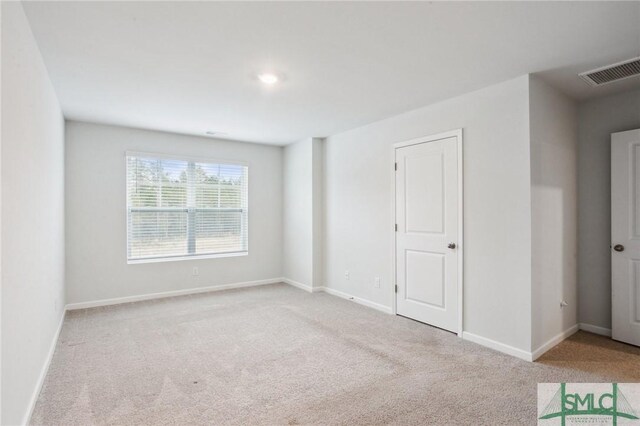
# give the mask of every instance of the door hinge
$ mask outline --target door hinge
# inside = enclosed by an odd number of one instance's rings
[[[395,293],[399,292],[398,291],[398,287],[396,283],[395,288]]]
[[[398,226],[399,225],[395,224],[395,232],[399,231],[398,230]]]
[[[397,171],[397,165],[398,165],[396,161],[394,165],[394,170]]]

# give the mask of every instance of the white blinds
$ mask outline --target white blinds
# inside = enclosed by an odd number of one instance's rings
[[[219,254],[242,253],[248,251],[248,166],[232,164],[217,164],[186,160],[159,158],[145,154],[127,154],[127,210],[128,214],[127,239],[128,260],[136,260]]]

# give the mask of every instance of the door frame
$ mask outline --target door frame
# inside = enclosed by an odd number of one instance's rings
[[[464,279],[463,272],[464,246],[463,223],[464,210],[463,207],[463,190],[464,186],[463,175],[463,129],[459,128],[454,130],[395,143],[391,146],[391,165],[390,169],[392,174],[391,205],[391,223],[389,227],[391,235],[392,268],[391,291],[391,300],[392,314],[397,315],[397,294],[395,290],[397,284],[396,255],[396,232],[395,227],[396,223],[396,182],[397,174],[395,169],[396,159],[396,149],[404,147],[437,141],[453,137],[456,137],[457,153],[458,183],[458,240],[456,244],[458,248],[458,280],[457,284],[458,292],[458,326],[457,335],[462,338],[463,328],[463,299]]]

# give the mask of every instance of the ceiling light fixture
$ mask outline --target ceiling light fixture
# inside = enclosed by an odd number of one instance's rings
[[[259,80],[268,85],[272,85],[278,82],[279,80],[278,76],[274,74],[270,73],[264,73],[258,75]]]

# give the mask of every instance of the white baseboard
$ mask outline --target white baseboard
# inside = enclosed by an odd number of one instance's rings
[[[534,361],[537,359],[549,350],[577,332],[580,328],[580,324],[575,324],[566,330],[553,337],[538,348],[532,352],[530,352],[499,342],[477,335],[467,332],[463,332],[462,335],[463,339],[476,343],[509,355],[528,361]]]
[[[528,361],[533,361],[533,353],[523,350],[477,335],[464,331],[462,332],[462,338],[471,342],[476,343],[494,350]]]
[[[344,292],[327,287],[319,287],[318,291],[322,291],[335,296],[345,299],[350,300],[354,302],[377,310],[388,314],[392,314],[392,310],[391,308],[374,302],[345,293]]]
[[[612,331],[610,328],[606,328],[589,324],[585,323],[580,323],[579,326],[580,330],[582,330],[596,334],[602,335],[604,336],[611,337],[612,335]]]
[[[532,352],[532,360],[534,361],[546,352],[567,338],[574,334],[580,329],[578,324],[576,324],[571,327],[555,336],[548,341]]]
[[[283,278],[282,281],[283,282],[287,284],[298,288],[306,291],[312,293],[314,292],[314,289],[317,293],[318,290],[316,290],[313,287],[288,278]]]
[[[42,388],[53,357],[66,315],[66,309],[64,309],[60,321],[51,343],[44,365],[43,365],[31,398],[26,412],[22,422],[23,425],[29,425],[34,409]]]
[[[163,298],[186,295],[218,291],[263,285],[285,282],[283,277],[268,279],[211,286],[172,291],[131,296],[93,301],[68,304],[65,310],[73,310],[112,305]]]

